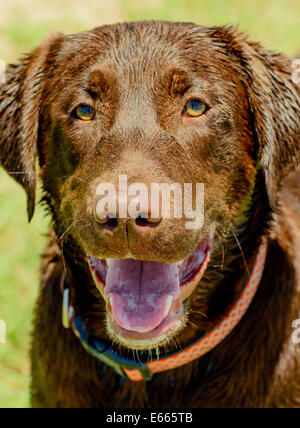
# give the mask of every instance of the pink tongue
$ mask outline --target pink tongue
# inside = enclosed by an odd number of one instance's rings
[[[151,331],[161,323],[165,317],[165,313],[170,302],[170,295],[174,297],[179,295],[179,288],[178,269],[176,263],[166,264],[158,262],[142,261],[130,259],[112,259],[107,274],[105,290],[105,296],[111,299],[113,316],[118,324],[125,329],[138,332],[142,332]]]

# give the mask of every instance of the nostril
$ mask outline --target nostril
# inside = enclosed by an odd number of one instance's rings
[[[117,228],[118,224],[118,220],[114,214],[107,214],[106,217],[102,218],[98,216],[96,212],[94,212],[94,217],[97,223],[104,228],[111,231]]]
[[[147,217],[149,218],[142,217],[141,215],[135,219],[135,222],[137,226],[142,227],[156,227],[161,223],[162,219],[160,218],[155,218]]]
[[[111,231],[115,230],[118,226],[118,222],[117,218],[107,218],[107,219],[106,223],[102,224],[102,227],[106,229]]]

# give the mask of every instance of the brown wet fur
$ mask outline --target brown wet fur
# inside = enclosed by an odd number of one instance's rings
[[[299,161],[300,121],[300,90],[292,81],[291,61],[250,41],[234,27],[201,27],[193,24],[152,21],[111,25],[70,36],[54,34],[32,53],[17,64],[8,67],[6,84],[0,86],[0,160],[2,165],[27,191],[29,219],[34,214],[35,160],[37,156],[44,193],[43,201],[53,218],[53,229],[43,258],[40,293],[36,307],[32,347],[32,407],[300,407],[300,381],[299,350],[291,341],[293,320],[297,318],[300,307],[299,277],[300,261],[300,172],[294,171]],[[95,336],[110,342],[112,347],[130,358],[137,358],[137,353],[120,345],[107,331],[105,304],[94,284],[86,262],[87,253],[100,258],[126,257],[129,251],[137,259],[171,262],[183,259],[193,252],[204,235],[215,230],[215,239],[210,264],[198,286],[185,304],[186,321],[180,332],[160,345],[160,350],[171,350],[188,343],[215,326],[234,304],[251,266],[262,235],[267,235],[269,244],[266,265],[258,291],[247,313],[234,330],[219,346],[193,363],[155,376],[151,381],[137,383],[122,379],[109,368],[88,355],[72,332],[62,327],[60,280],[65,269],[75,309]],[[117,184],[119,174],[127,174],[129,182],[205,183],[205,221],[202,230],[185,230],[185,219],[166,218],[148,234],[141,234],[132,222],[120,222],[114,231],[102,227],[94,221],[93,210],[97,201],[95,191],[98,184],[105,181]],[[193,119],[182,116],[183,107],[190,99],[201,99],[209,107],[204,115]],[[96,115],[92,122],[83,122],[75,118],[74,110],[81,103],[95,107]]]

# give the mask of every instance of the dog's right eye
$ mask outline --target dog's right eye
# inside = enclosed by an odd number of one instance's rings
[[[185,116],[192,117],[197,117],[202,115],[206,112],[208,108],[206,104],[199,100],[195,99],[188,102],[185,107],[183,113]]]
[[[75,115],[78,119],[86,121],[90,121],[94,119],[95,114],[95,110],[91,107],[87,105],[79,105],[75,110]]]

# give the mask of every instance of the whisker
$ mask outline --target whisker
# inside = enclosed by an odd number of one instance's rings
[[[81,230],[89,226],[90,226],[91,223],[87,223],[89,224],[86,224],[83,226],[78,229]]]
[[[220,269],[223,270],[224,266],[225,258],[225,250],[224,245],[219,233],[216,227],[215,232],[219,241],[221,245],[222,251],[222,260]]]
[[[148,350],[148,355],[147,362],[151,362],[152,360],[152,351],[150,350]]]
[[[9,175],[35,175],[35,173],[33,172],[8,172]]]
[[[178,349],[179,345],[176,341],[175,338],[174,339],[171,335],[170,340],[171,341],[174,343],[175,347],[175,349]]]
[[[159,359],[160,352],[159,347],[158,345],[155,349],[155,351],[157,359]],[[166,353],[166,345],[164,345],[164,349]]]
[[[231,231],[233,235],[240,250],[243,260],[245,267],[247,271],[249,277],[250,277],[250,273],[249,269],[245,256],[244,252],[242,248],[239,240],[234,230],[233,229],[232,227],[231,230]]]
[[[138,362],[142,365],[142,362],[141,362],[138,350],[136,350],[136,354]]]
[[[71,224],[64,232],[59,238],[61,240],[63,240],[65,235],[66,235],[71,228],[76,224],[76,221],[73,221]]]
[[[203,316],[204,318],[208,319],[208,316],[200,311],[199,310],[195,310],[191,309],[189,311],[190,314],[199,314]],[[201,300],[200,298],[199,300]]]

